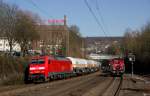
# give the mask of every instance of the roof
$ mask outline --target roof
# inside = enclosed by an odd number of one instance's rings
[[[37,27],[39,31],[43,30],[52,31],[57,31],[55,30],[59,31],[63,31],[61,30],[66,31],[67,30],[67,26],[61,25],[38,25]]]

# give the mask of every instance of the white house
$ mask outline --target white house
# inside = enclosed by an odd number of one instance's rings
[[[8,41],[5,37],[0,37],[0,51],[9,51],[10,49],[10,47]],[[21,48],[19,44],[15,43],[13,45],[13,49],[11,50],[19,52],[21,51]]]

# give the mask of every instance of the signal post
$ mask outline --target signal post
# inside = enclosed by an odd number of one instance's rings
[[[130,62],[131,62],[131,75],[133,79],[134,71],[134,67],[135,55],[134,56],[131,52],[128,57]]]

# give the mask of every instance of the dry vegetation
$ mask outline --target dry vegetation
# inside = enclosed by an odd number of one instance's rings
[[[4,55],[4,54],[0,56],[0,85],[16,84],[22,84],[24,80],[24,72],[26,67],[28,63],[28,57],[14,57],[6,55]]]
[[[135,71],[137,72],[144,73],[150,73],[150,69],[149,71],[150,65],[150,23],[146,24],[143,28],[142,26],[141,30],[133,31],[128,30],[128,32],[126,32],[124,38],[125,36],[124,43],[126,51],[126,52],[130,52],[134,53],[136,57],[136,61],[134,67],[135,67]]]

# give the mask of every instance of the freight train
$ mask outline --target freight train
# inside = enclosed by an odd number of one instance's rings
[[[98,71],[99,67],[99,62],[94,61],[92,60],[88,60],[79,58],[67,57],[47,56],[35,56],[29,61],[31,61],[28,65],[26,79],[25,78],[26,83],[28,81],[38,82],[37,81],[43,82],[51,80],[67,78],[68,77],[76,76],[89,73]]]

